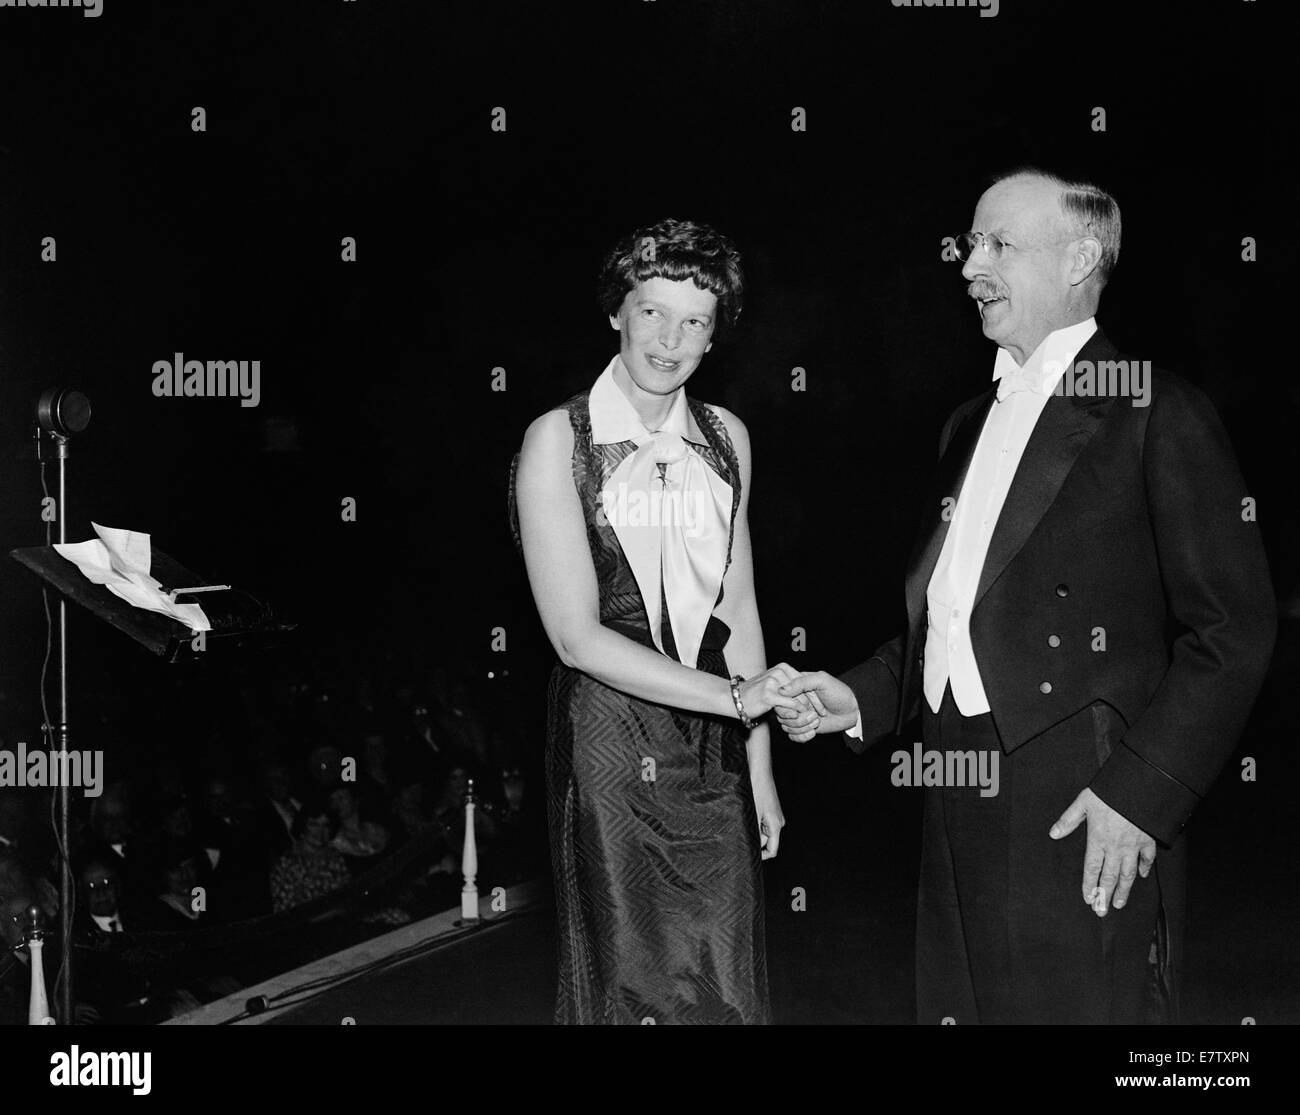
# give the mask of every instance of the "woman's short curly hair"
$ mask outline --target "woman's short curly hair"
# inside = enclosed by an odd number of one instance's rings
[[[616,316],[626,296],[638,283],[657,277],[673,280],[692,279],[697,287],[712,292],[719,302],[714,338],[730,332],[741,314],[743,299],[743,278],[740,253],[726,236],[705,224],[668,218],[653,225],[638,229],[618,241],[605,257],[599,279],[599,301],[602,309],[607,316]]]

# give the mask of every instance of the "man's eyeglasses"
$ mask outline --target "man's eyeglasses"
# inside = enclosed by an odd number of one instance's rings
[[[977,246],[983,246],[988,258],[993,261],[999,260],[1004,248],[1012,246],[993,233],[968,232],[962,234],[955,238],[955,251],[958,259],[963,262],[968,261]]]

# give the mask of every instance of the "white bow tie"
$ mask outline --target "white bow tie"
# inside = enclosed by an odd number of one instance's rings
[[[1039,392],[1044,380],[1043,368],[1032,357],[1024,366],[1018,365],[1007,350],[999,348],[995,361],[995,373],[997,380],[997,398],[999,402],[1014,393],[1022,391]]]

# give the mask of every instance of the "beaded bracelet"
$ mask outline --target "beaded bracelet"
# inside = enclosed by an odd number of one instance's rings
[[[735,675],[731,680],[731,692],[738,716],[744,727],[751,730],[756,727],[758,723],[756,719],[748,717],[745,713],[739,690],[740,685],[746,680],[742,675]]]

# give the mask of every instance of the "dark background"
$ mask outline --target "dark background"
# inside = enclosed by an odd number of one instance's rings
[[[151,532],[155,545],[204,573],[264,595],[299,622],[300,637],[269,666],[217,661],[171,669],[80,611],[72,616],[75,747],[104,747],[112,758],[245,729],[227,697],[249,670],[283,668],[344,687],[356,669],[415,679],[442,663],[462,673],[531,765],[541,756],[544,675],[552,662],[505,519],[508,462],[531,418],[594,381],[616,343],[595,302],[595,268],[613,238],[668,214],[717,224],[745,253],[748,300],[739,331],[706,359],[691,392],[738,412],[751,431],[755,461],[751,523],[769,658],[838,671],[900,629],[903,567],[945,415],[988,383],[993,354],[940,240],[965,229],[990,172],[1029,160],[1100,180],[1121,200],[1124,249],[1098,318],[1123,350],[1186,374],[1218,404],[1256,499],[1279,596],[1296,615],[1295,382],[1280,283],[1295,182],[1285,171],[1285,37],[1266,5],[1230,2],[1135,15],[1130,5],[1003,2],[995,19],[971,10],[896,9],[887,3],[609,1],[598,6],[333,3],[106,3],[99,20],[72,10],[0,10],[0,532],[4,550],[43,541],[37,466],[29,460],[35,396],[46,386],[75,385],[93,399],[94,424],[72,444],[70,538],[89,538],[91,521]],[[889,786],[888,745],[859,760],[826,741],[775,747],[789,829],[769,873],[772,982],[780,1017],[791,1021],[910,1020],[910,941],[920,795]],[[1191,1018],[1298,1020],[1294,711],[1280,701],[1296,677],[1296,621],[1290,618],[1241,753],[1259,760],[1258,783],[1225,776],[1192,825]],[[0,562],[0,737],[35,741],[45,625],[35,580],[8,559]],[[262,401],[154,398],[151,364],[180,350],[190,359],[260,359]],[[358,263],[339,262],[341,237],[357,237]],[[807,888],[808,913],[789,913],[791,887]],[[1259,238],[1259,262],[1241,262],[1242,237]],[[39,260],[45,235],[58,237],[58,263]],[[342,497],[358,499],[358,522],[340,521]],[[791,107],[807,109],[808,132],[790,131]],[[807,653],[789,650],[792,627],[807,629]],[[789,391],[794,366],[807,369],[807,393]],[[190,131],[193,106],[207,109],[207,133]],[[507,109],[507,132],[489,130],[493,107]],[[507,629],[507,654],[491,652],[494,627]],[[495,366],[506,368],[508,391],[490,390]],[[1106,132],[1091,130],[1093,107],[1106,108]]]

